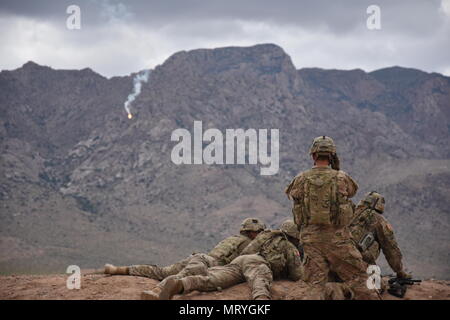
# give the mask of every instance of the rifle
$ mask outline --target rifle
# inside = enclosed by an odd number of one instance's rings
[[[388,280],[389,287],[387,291],[392,295],[397,296],[395,297],[403,298],[406,292],[408,284],[409,285],[414,285],[415,283],[419,283],[423,280],[416,279],[402,278],[393,277]]]

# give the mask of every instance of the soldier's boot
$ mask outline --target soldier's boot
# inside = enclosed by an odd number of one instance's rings
[[[338,283],[330,282],[326,284],[324,288],[324,300],[345,300],[345,296],[343,291],[341,287],[340,287]]]
[[[143,291],[141,294],[141,300],[160,300],[160,294],[162,290],[162,288],[158,286],[151,290]]]
[[[111,264],[105,264],[104,271],[105,274],[116,275],[129,275],[129,267],[125,266],[119,267],[117,267]]]
[[[169,300],[176,294],[182,293],[184,289],[182,281],[178,277],[174,276],[170,276],[160,283],[160,285],[149,291],[142,292],[141,297],[142,300]]]

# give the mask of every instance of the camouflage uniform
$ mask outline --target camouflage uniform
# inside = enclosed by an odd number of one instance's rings
[[[271,298],[270,289],[273,279],[282,278],[287,278],[291,280],[296,281],[301,278],[301,263],[298,250],[288,239],[286,232],[279,230],[270,231],[266,230],[258,235],[243,251],[241,255],[225,266],[219,266],[208,269],[207,275],[188,276],[180,279],[181,285],[177,288],[181,288],[181,292],[172,292],[164,298],[169,298],[174,294],[183,292],[186,293],[196,290],[201,291],[211,291],[220,290],[247,281],[251,287],[253,299],[264,298]],[[150,299],[161,298],[158,294],[147,291],[151,294]],[[169,278],[160,283],[160,287],[164,289],[166,282],[171,281]],[[290,224],[295,227],[294,223],[290,220]]]
[[[208,268],[229,263],[233,259],[238,256],[245,247],[251,242],[250,238],[244,235],[234,235],[223,240],[207,254],[203,253],[196,253],[174,264],[164,267],[160,267],[153,265],[134,265],[130,266],[129,273],[130,275],[147,277],[161,281],[165,278],[171,275],[177,275],[181,277],[189,275],[205,274]]]
[[[350,225],[350,228],[354,242],[361,253],[365,262],[373,266],[380,255],[380,250],[382,250],[392,270],[399,275],[404,275],[403,270],[402,255],[394,236],[393,228],[389,223],[382,215],[384,208],[384,197],[375,192],[369,192],[356,208],[355,217]]]
[[[255,299],[262,296],[270,297],[270,288],[273,278],[269,265],[264,258],[256,254],[242,255],[233,260],[230,264],[223,266],[210,268],[206,276],[189,276],[181,279],[185,294],[194,290],[203,291],[212,291],[224,289],[243,282],[247,281],[252,289],[252,297]]]
[[[368,277],[366,273],[367,265],[352,241],[350,232],[347,227],[353,216],[353,204],[350,199],[354,196],[358,188],[356,182],[344,172],[327,167],[313,167],[294,178],[285,191],[289,198],[294,201],[293,212],[294,220],[300,231],[300,237],[304,253],[304,269],[303,280],[314,285],[322,286],[326,298],[344,298],[343,292],[351,292],[349,296],[359,299],[375,299],[379,297],[367,288],[366,283]],[[318,153],[335,155],[336,150],[332,139],[324,136],[315,139],[310,154]],[[331,273],[335,273],[345,284],[327,284]],[[342,288],[340,292],[336,292],[338,286]]]
[[[134,265],[129,267],[129,275],[148,277],[160,281],[171,275],[176,275],[181,278],[190,275],[205,275],[208,268],[224,265],[229,263],[234,259],[241,254],[242,250],[252,241],[246,234],[247,231],[254,231],[258,232],[263,230],[265,226],[258,218],[246,218],[241,225],[241,234],[229,237],[223,240],[212,249],[208,254],[202,253],[197,253],[174,264],[164,267],[160,267],[152,265]]]

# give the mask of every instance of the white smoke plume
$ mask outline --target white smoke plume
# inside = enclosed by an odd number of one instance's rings
[[[131,94],[129,94],[127,99],[124,104],[125,109],[128,114],[128,118],[131,119],[132,117],[131,110],[130,112],[129,106],[137,97],[141,92],[142,83],[148,81],[150,70],[146,70],[141,73],[136,75],[133,80],[133,90]]]

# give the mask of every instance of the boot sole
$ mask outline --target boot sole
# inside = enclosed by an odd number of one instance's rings
[[[113,269],[116,269],[114,268],[116,267],[111,264],[105,264],[104,268],[104,272],[105,274],[109,274],[111,275],[115,273],[113,273]]]
[[[161,300],[159,296],[160,295],[158,295],[151,291],[143,291],[141,294],[141,300]]]
[[[176,294],[180,293],[182,289],[181,282],[177,279],[173,279],[173,278],[167,280],[160,294],[159,295],[159,299],[162,300],[169,300]]]

